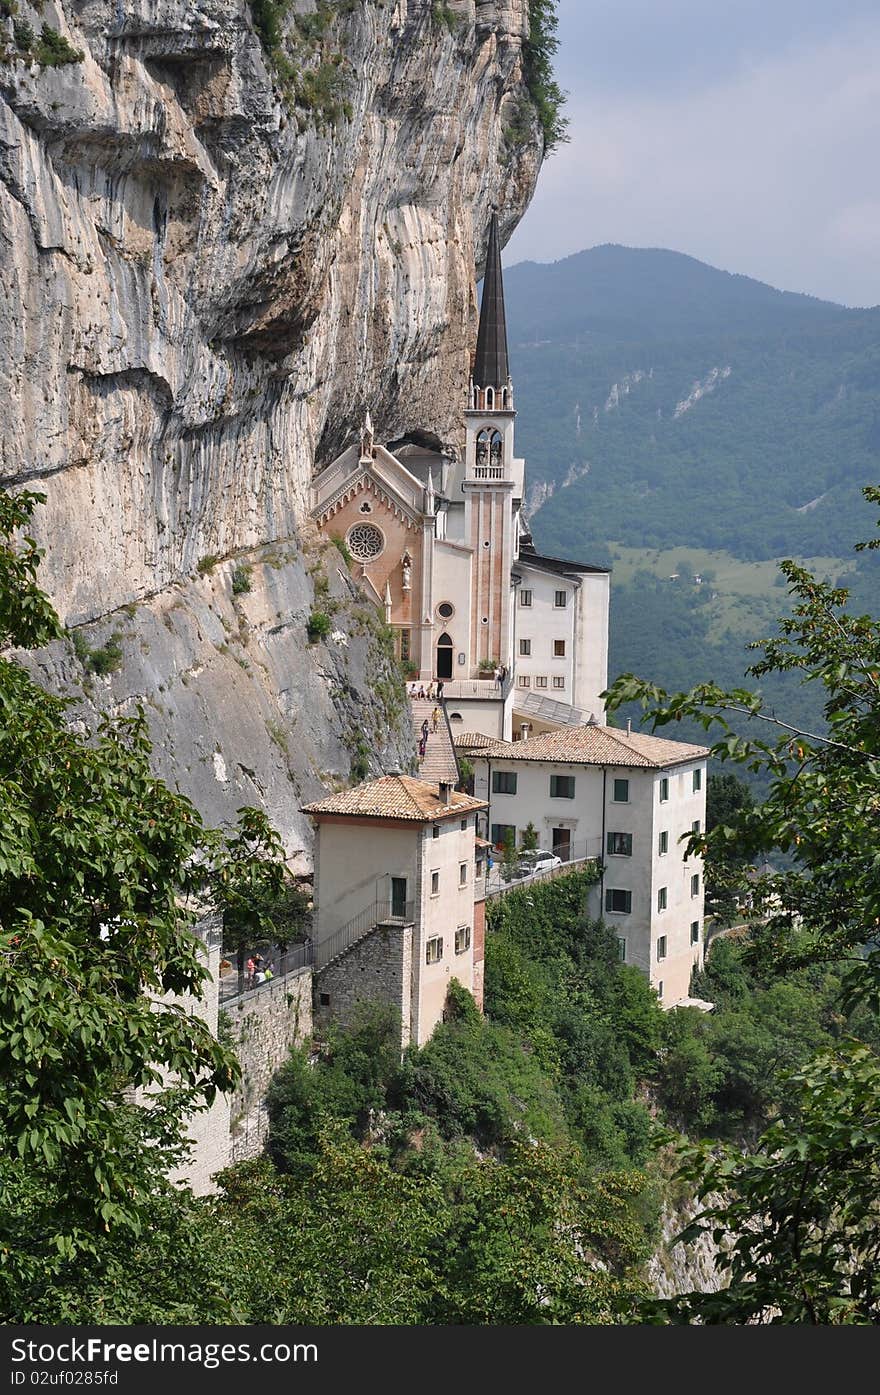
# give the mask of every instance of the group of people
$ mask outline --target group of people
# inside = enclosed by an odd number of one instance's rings
[[[247,959],[245,966],[246,982],[248,987],[256,986],[272,979],[275,975],[275,967],[273,961],[266,962],[258,952]]]
[[[443,698],[444,684],[444,680],[439,680],[435,682],[432,680],[426,688],[423,682],[417,685],[414,681],[410,686],[409,693],[410,697],[423,700],[428,700],[440,702]]]
[[[507,665],[500,665],[495,668],[493,674],[494,680],[499,687],[502,687],[509,671]]]
[[[420,737],[418,750],[420,759],[423,758],[426,752],[429,734],[437,732],[441,715],[439,707],[435,705],[431,714],[430,723],[428,718],[424,718],[420,731]]]

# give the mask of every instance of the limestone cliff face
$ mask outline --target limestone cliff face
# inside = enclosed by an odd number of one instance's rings
[[[304,71],[332,63],[340,74],[345,113],[333,122],[286,99],[242,0],[50,0],[39,10],[20,0],[17,18],[56,29],[84,58],[53,68],[13,59],[13,19],[0,19],[7,60],[0,65],[0,475],[4,484],[28,483],[48,494],[36,528],[47,553],[41,576],[65,620],[95,649],[115,625],[124,656],[120,672],[93,680],[89,704],[125,708],[148,698],[155,737],[182,784],[212,818],[267,796],[291,848],[308,837],[290,808],[332,778],[347,778],[364,705],[372,702],[367,670],[383,684],[394,681],[337,565],[323,568],[340,610],[333,623],[345,639],[307,647],[303,626],[314,601],[306,494],[312,474],[353,436],[367,407],[385,440],[419,430],[454,444],[464,399],[475,312],[474,287],[494,203],[509,234],[531,198],[542,152],[537,123],[522,140],[522,38],[527,29],[527,0],[347,0],[323,9],[320,46],[302,46],[291,14],[288,49]],[[231,598],[231,560],[199,579],[196,565],[207,556],[253,563],[250,594]],[[71,653],[58,646],[40,661],[51,682],[63,688],[82,672]],[[398,734],[377,742],[372,768],[410,759],[410,735],[403,717]],[[163,700],[187,675],[190,688],[207,673],[197,704]],[[518,143],[511,149],[503,133],[518,112]],[[190,774],[211,757],[209,782]],[[292,9],[308,17],[313,0],[297,0]]]

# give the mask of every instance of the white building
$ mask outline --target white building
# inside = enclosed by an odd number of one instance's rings
[[[421,445],[419,432],[385,446],[376,440],[369,417],[359,439],[317,475],[312,489],[312,516],[324,535],[344,540],[365,591],[383,610],[395,634],[398,654],[420,680],[443,679],[447,706],[466,728],[508,739],[530,724],[533,733],[605,714],[598,695],[607,685],[608,572],[604,569],[542,557],[534,551],[521,510],[525,487],[525,462],[516,455],[514,389],[510,378],[497,218],[492,217],[477,342],[467,402],[462,403],[465,448],[461,456]],[[499,666],[506,674],[500,683],[492,675]]]
[[[605,708],[600,695],[607,686],[609,585],[610,576],[607,570],[539,555],[525,538],[513,571],[516,599],[514,614],[514,644],[513,739],[556,729],[561,725],[577,725],[602,716]]]
[[[441,1018],[450,981],[457,978],[481,1003],[484,909],[475,844],[477,815],[486,804],[446,785],[433,785],[405,776],[386,776],[319,800],[305,808],[315,822],[315,963],[317,1016],[347,1021],[358,1002],[388,1002],[401,1011],[402,1043],[424,1044]]]
[[[518,846],[529,822],[537,832],[539,845],[567,860],[601,858],[604,871],[590,913],[602,916],[617,934],[622,959],[643,969],[666,1007],[688,997],[691,972],[703,964],[703,869],[700,857],[686,857],[683,835],[705,830],[706,748],[597,725],[585,725],[553,731],[514,744],[469,732],[456,737],[456,751],[474,765],[474,794],[486,803],[485,825],[491,844],[500,849],[510,829]]]

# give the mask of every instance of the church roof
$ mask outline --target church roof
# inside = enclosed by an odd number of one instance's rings
[[[418,822],[435,822],[446,817],[457,816],[487,807],[485,802],[451,789],[448,802],[440,799],[438,786],[416,778],[400,775],[387,775],[304,806],[304,812],[314,815],[336,815],[390,819]]]
[[[497,215],[494,211],[491,216],[487,256],[483,284],[475,361],[472,372],[473,382],[481,387],[506,385],[510,377],[501,260],[501,252]]]
[[[708,755],[708,748],[657,737],[648,734],[595,725],[584,725],[541,734],[524,741],[512,742],[475,737],[473,733],[461,733],[454,738],[457,751],[472,751],[485,757],[508,760],[556,762],[574,764],[660,769],[704,758]]]
[[[607,574],[612,569],[585,563],[569,561],[545,556],[537,553],[533,546],[528,542],[521,542],[520,549],[519,562],[525,565],[532,566],[540,570],[546,571],[561,575],[570,572],[577,572]]]

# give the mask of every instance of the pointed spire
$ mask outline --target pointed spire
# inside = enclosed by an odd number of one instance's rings
[[[473,383],[482,388],[491,386],[497,388],[505,387],[509,380],[509,367],[501,260],[501,252],[497,215],[494,210],[491,216],[486,264],[484,275],[476,353],[472,375]]]
[[[361,463],[367,463],[372,460],[374,444],[374,428],[369,410],[367,410],[363,427],[361,433]]]
[[[426,513],[433,514],[435,510],[435,491],[433,477],[433,472],[429,466],[426,491]]]

